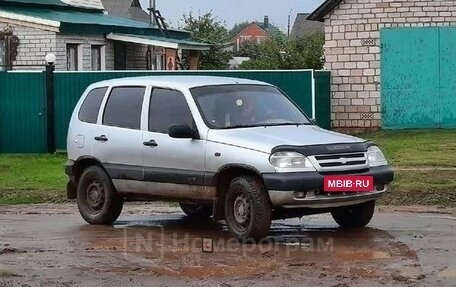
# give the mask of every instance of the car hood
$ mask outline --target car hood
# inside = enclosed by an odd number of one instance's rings
[[[313,145],[329,144],[346,143],[356,143],[365,142],[362,139],[347,135],[322,129],[316,126],[285,126],[265,127],[243,128],[219,130],[209,130],[207,138],[209,141],[232,145],[267,153],[270,153],[274,147],[282,145],[300,146]]]

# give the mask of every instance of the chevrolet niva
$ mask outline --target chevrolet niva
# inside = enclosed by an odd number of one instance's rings
[[[198,76],[152,76],[109,80],[93,84],[87,88],[76,106],[70,122],[67,142],[68,160],[65,170],[70,179],[67,188],[68,198],[77,200],[80,213],[89,224],[112,224],[120,215],[124,202],[162,200],[179,202],[184,213],[191,217],[224,220],[231,235],[243,241],[266,237],[273,219],[296,217],[329,212],[340,227],[362,227],[368,224],[373,216],[375,203],[388,189],[394,175],[380,149],[372,142],[322,129],[311,119],[277,87],[263,82],[233,78]]]

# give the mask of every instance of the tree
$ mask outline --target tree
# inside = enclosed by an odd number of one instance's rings
[[[184,29],[190,32],[192,40],[202,41],[212,45],[209,51],[203,51],[200,60],[200,65],[201,69],[210,70],[222,70],[226,69],[228,63],[231,58],[231,53],[224,50],[225,43],[228,41],[228,31],[225,27],[226,25],[219,20],[211,12],[195,17],[191,11],[188,15],[186,14],[183,15]]]
[[[258,44],[256,51],[253,55],[250,60],[243,63],[240,68],[245,70],[260,69],[268,69],[272,70],[283,69],[322,69],[324,64],[323,50],[324,40],[324,33],[317,33],[306,37],[295,39],[285,40],[281,37],[273,37]]]

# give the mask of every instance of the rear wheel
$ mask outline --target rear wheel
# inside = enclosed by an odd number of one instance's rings
[[[77,197],[78,207],[81,215],[87,223],[94,224],[111,225],[119,217],[123,207],[123,200],[117,193],[109,177],[101,167],[95,166],[91,166],[86,169],[81,176],[78,184]]]
[[[371,220],[373,216],[375,209],[375,201],[371,201],[364,203],[360,204],[351,206],[337,208],[331,212],[332,216],[339,226],[349,228],[365,227]]]
[[[209,218],[212,214],[212,207],[207,205],[203,205],[195,203],[180,203],[180,206],[184,213],[188,216],[194,218],[205,219]]]
[[[270,229],[272,217],[272,209],[270,201],[265,188],[262,182],[254,177],[246,176],[243,176],[233,179],[226,194],[225,205],[225,218],[228,229],[233,236],[244,242],[251,239],[256,241],[266,236]]]

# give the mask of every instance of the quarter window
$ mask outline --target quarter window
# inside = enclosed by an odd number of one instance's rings
[[[98,114],[103,98],[106,93],[107,89],[105,86],[104,88],[97,88],[89,92],[84,101],[79,112],[78,116],[80,121],[88,123],[96,123],[97,121]]]
[[[103,124],[105,125],[125,128],[134,129],[140,129],[141,115],[142,106],[144,93],[145,93],[145,87],[117,87],[112,89],[106,105],[103,117]]]
[[[186,124],[191,127],[193,126],[193,118],[183,94],[177,91],[165,89],[155,88],[152,92],[149,111],[149,131],[163,133],[168,133],[169,126],[180,124],[178,125]]]

